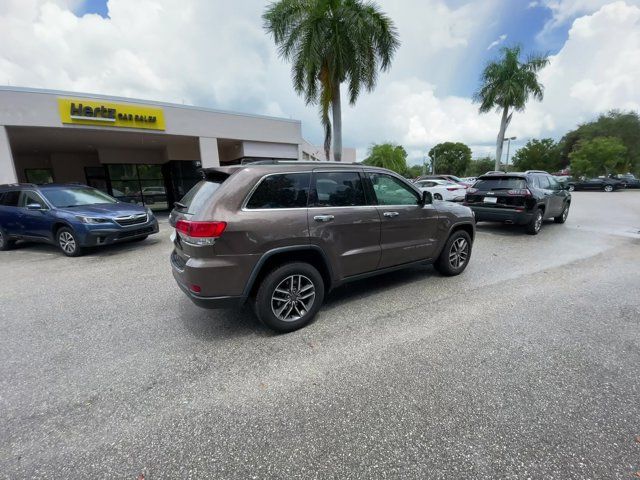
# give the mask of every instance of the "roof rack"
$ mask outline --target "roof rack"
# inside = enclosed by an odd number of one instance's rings
[[[0,188],[5,187],[37,187],[37,185],[32,183],[11,183],[9,184],[0,184]]]
[[[280,165],[278,164],[287,165],[295,164],[310,165],[362,165],[356,162],[340,162],[320,161],[298,160],[258,160],[256,161],[244,161],[240,164],[244,166],[251,165]]]
[[[523,173],[527,174],[538,173],[544,174],[548,174],[548,172],[547,171],[539,170],[527,170]]]

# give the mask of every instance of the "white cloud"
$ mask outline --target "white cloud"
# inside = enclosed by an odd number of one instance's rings
[[[551,10],[552,17],[546,25],[541,33],[542,37],[552,30],[571,21],[580,16],[593,13],[597,11],[602,7],[613,2],[610,0],[540,0],[538,3]],[[629,4],[640,5],[640,0],[625,0]]]
[[[487,47],[487,51],[499,45],[504,42],[507,38],[507,36],[506,34],[502,34]]]

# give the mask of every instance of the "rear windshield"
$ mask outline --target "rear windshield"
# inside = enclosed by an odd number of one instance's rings
[[[214,193],[222,184],[224,180],[220,179],[221,180],[211,181],[203,180],[199,182],[187,192],[187,193],[180,201],[175,204],[176,208],[182,212],[193,214],[200,210],[203,205],[209,200]]]
[[[500,190],[522,189],[527,188],[526,179],[519,177],[504,177],[491,178],[481,178],[474,184],[474,188],[485,191]]]

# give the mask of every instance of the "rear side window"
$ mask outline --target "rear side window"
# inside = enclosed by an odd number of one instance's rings
[[[474,184],[474,188],[485,191],[500,190],[523,189],[527,188],[527,184],[525,178],[515,177],[497,177],[495,178],[481,178]]]
[[[206,181],[204,180],[199,182],[190,189],[184,197],[175,205],[180,211],[193,214],[200,210],[204,205],[221,185],[224,181]]]
[[[311,173],[289,173],[287,174],[275,174],[264,177],[245,206],[250,209],[271,209],[294,208],[301,208],[306,207],[309,194]]]
[[[6,206],[17,207],[19,199],[20,193],[19,191],[8,191],[0,195],[0,205]]]
[[[319,207],[328,207],[359,206],[366,205],[363,182],[361,176],[356,172],[316,172],[313,177],[309,205]]]

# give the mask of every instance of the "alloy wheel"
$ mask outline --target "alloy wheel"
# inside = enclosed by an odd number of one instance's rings
[[[286,322],[293,322],[298,320],[304,316],[311,308],[314,302],[316,293],[314,284],[309,278],[304,275],[297,274],[288,276],[277,285],[273,292],[271,300],[271,307],[274,314],[279,320]]]
[[[570,185],[568,189],[570,190],[568,191],[573,191],[575,190],[575,186],[571,185]]]
[[[567,219],[569,211],[569,206],[566,206],[564,210],[563,209],[562,217],[563,223]]]
[[[606,192],[610,192],[614,189],[613,188],[611,185],[607,185],[604,187],[604,191]]]
[[[461,268],[467,261],[469,254],[469,244],[465,238],[457,238],[452,244],[450,249],[449,256],[449,261],[451,266],[456,269]]]
[[[75,239],[71,233],[65,231],[60,233],[59,238],[59,244],[61,248],[64,252],[68,254],[72,254],[76,249],[76,243]]]
[[[1,249],[4,245],[5,239],[2,230],[0,230],[0,247]]]
[[[541,211],[539,209],[537,215],[536,213],[535,225],[534,227],[536,232],[540,230],[543,222],[543,216]]]

